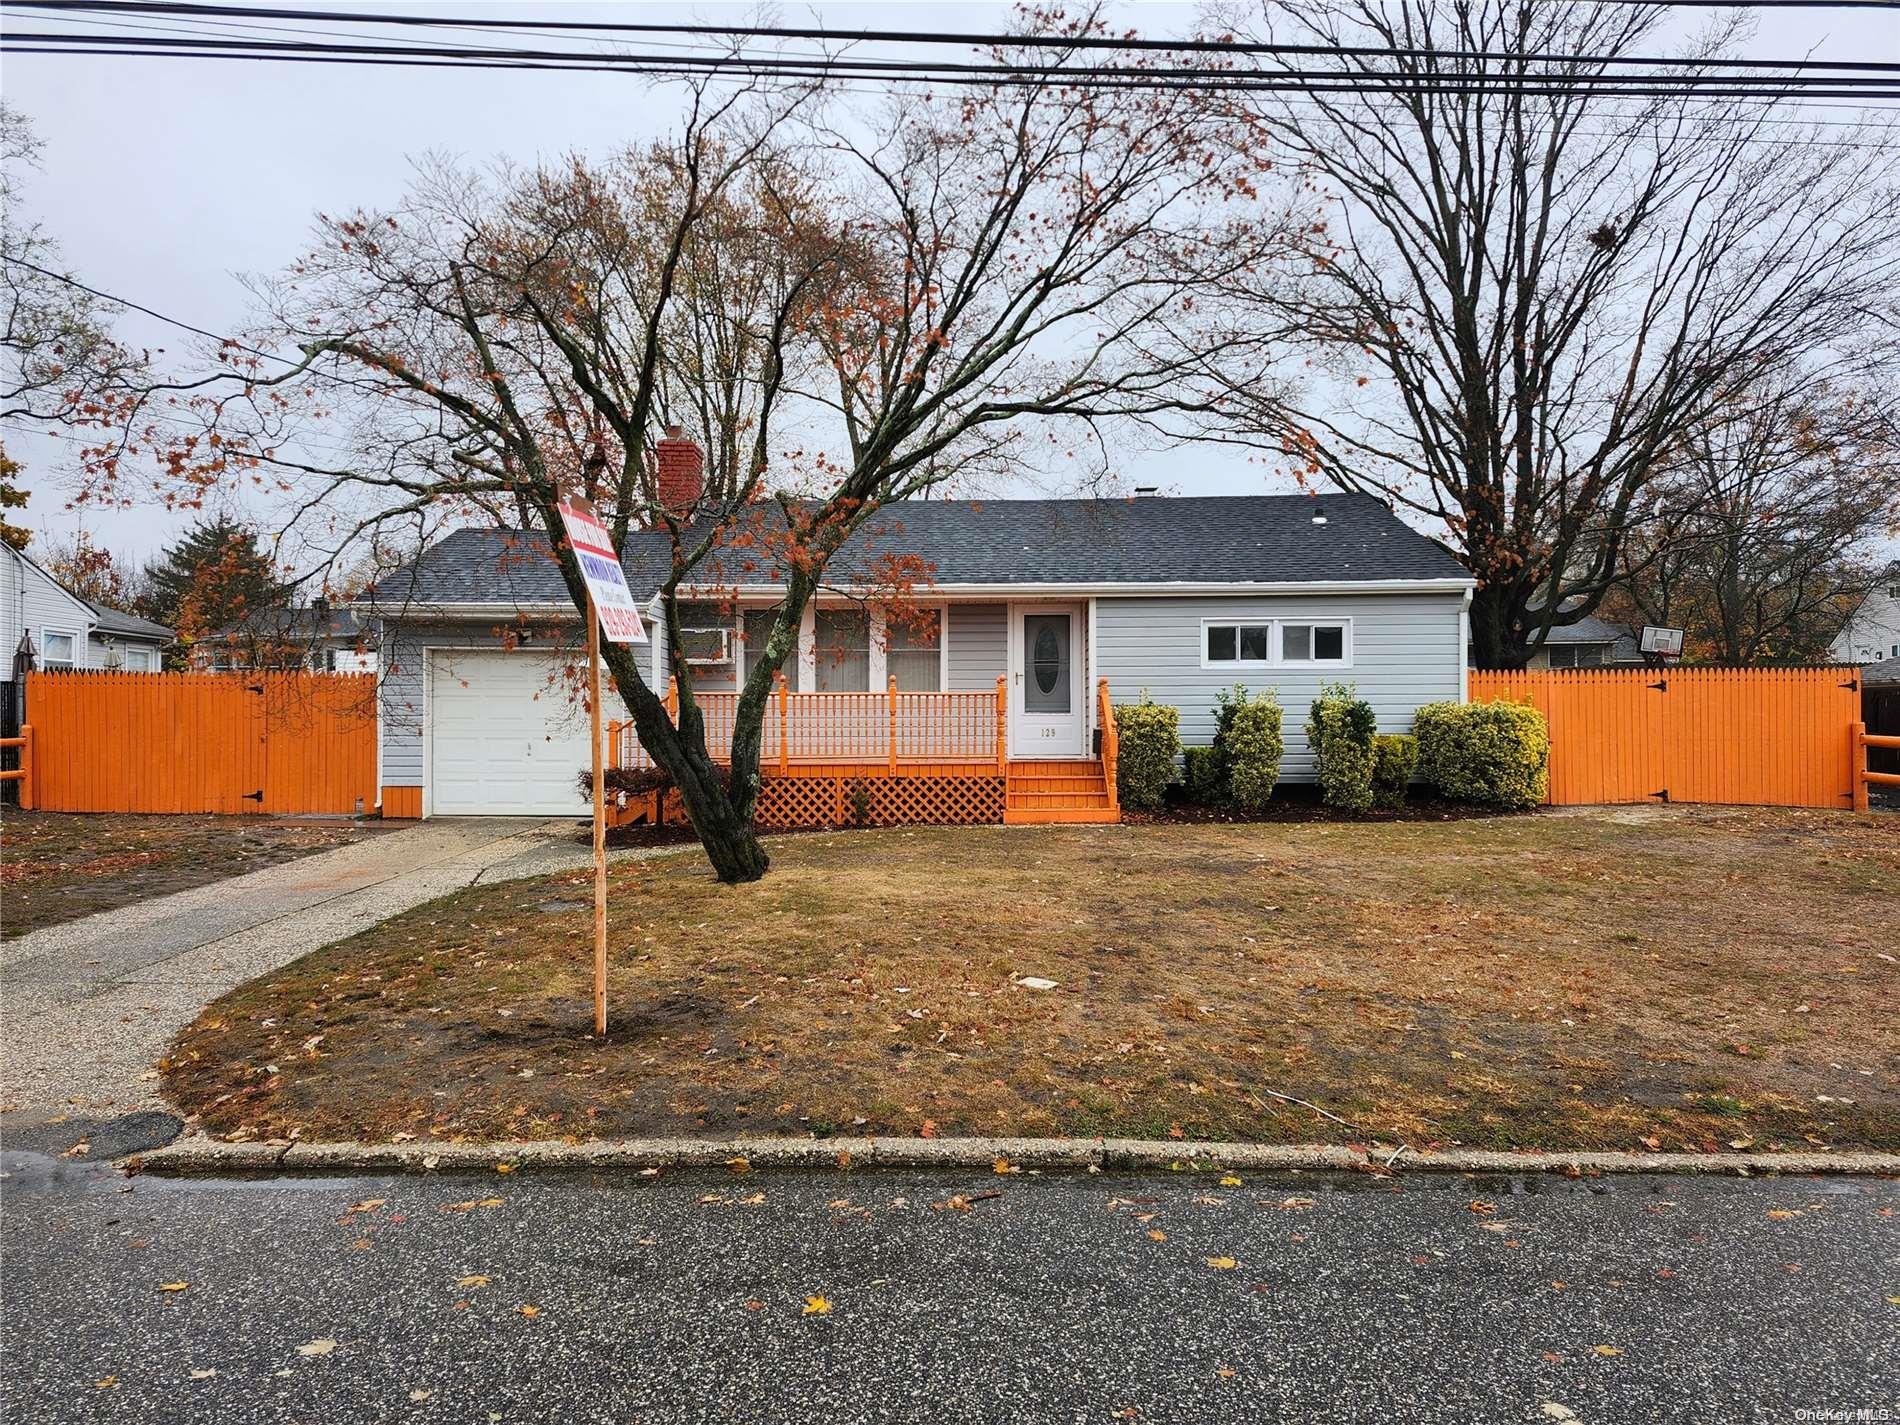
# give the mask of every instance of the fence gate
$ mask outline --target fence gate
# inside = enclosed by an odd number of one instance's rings
[[[1672,801],[1848,808],[1853,798],[1849,728],[1859,715],[1858,675],[1851,666],[1777,669],[1677,668],[1471,672],[1470,699],[1529,701],[1547,716],[1552,741],[1549,801],[1554,804]]]
[[[34,727],[33,782],[37,807],[57,811],[345,814],[376,803],[376,679],[374,675],[283,673],[152,674],[73,672],[29,674],[24,721]]]

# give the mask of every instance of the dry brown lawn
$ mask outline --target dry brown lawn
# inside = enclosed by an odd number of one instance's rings
[[[1626,808],[1437,823],[949,829],[802,836],[775,841],[772,874],[752,887],[717,887],[694,852],[614,868],[610,1035],[591,1039],[588,876],[477,888],[422,907],[223,997],[182,1035],[165,1069],[169,1092],[211,1131],[232,1136],[452,1140],[771,1133],[1092,1135],[1529,1147],[1900,1146],[1900,824],[1843,814],[1727,808]],[[1353,1124],[1348,1128],[1273,1094],[1306,1099]]]
[[[15,937],[36,929],[217,881],[373,836],[395,826],[372,820],[38,812],[7,807],[0,817],[0,936]]]

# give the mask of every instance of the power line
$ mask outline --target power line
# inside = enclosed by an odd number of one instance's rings
[[[752,79],[786,77],[810,81],[839,77],[986,87],[1163,90],[1207,88],[1228,92],[1357,93],[1514,93],[1535,96],[1665,97],[1680,94],[1716,98],[1782,95],[1851,99],[1900,98],[1900,73],[1821,77],[1734,75],[1513,74],[1419,71],[1159,70],[1118,65],[1071,69],[1046,65],[985,65],[872,60],[690,55],[582,55],[560,50],[491,49],[430,45],[373,45],[238,38],[226,40],[168,35],[101,36],[91,33],[25,31],[0,37],[0,52],[267,60],[300,59],[339,63],[413,63],[436,67],[547,68],[660,75],[721,77],[733,69]]]
[[[735,38],[802,39],[841,44],[873,43],[996,48],[1178,52],[1324,57],[1492,59],[1526,63],[1598,64],[1611,62],[1650,67],[1679,67],[1683,61],[1666,57],[1529,54],[1506,51],[1445,51],[1422,48],[1312,44],[1192,38],[1166,40],[1116,36],[1016,35],[992,32],[866,30],[761,25],[666,24],[375,13],[192,3],[188,0],[7,0],[0,8],[72,12],[163,14],[228,20],[277,19],[434,28],[472,28],[594,34],[686,34]],[[1726,68],[1848,70],[1878,68],[1851,61],[1734,59],[1712,62]],[[1900,8],[1900,0],[1831,0],[1838,5]],[[1739,0],[1743,4],[1772,5],[1782,0]],[[1727,4],[1729,0],[1681,0],[1685,3]],[[1799,0],[1812,5],[1830,4],[1829,0]],[[1658,3],[1654,0],[1627,0],[1631,3]]]
[[[26,269],[118,306],[127,308],[164,323],[258,357],[294,367],[299,363],[253,347],[157,311],[136,302],[93,287],[67,275],[15,256],[4,256],[0,261]]]

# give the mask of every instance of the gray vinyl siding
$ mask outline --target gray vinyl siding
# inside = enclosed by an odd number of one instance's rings
[[[1213,739],[1213,710],[1218,693],[1240,681],[1252,691],[1274,690],[1284,711],[1282,776],[1289,781],[1312,781],[1315,772],[1303,729],[1310,705],[1323,682],[1348,681],[1373,705],[1381,732],[1409,733],[1417,706],[1434,701],[1457,701],[1461,694],[1460,596],[1456,594],[1292,596],[1284,597],[1100,598],[1096,614],[1096,674],[1108,678],[1114,702],[1134,702],[1144,694],[1180,709],[1183,745],[1207,745]],[[1202,667],[1201,644],[1203,620],[1336,619],[1352,620],[1352,666],[1346,669]]]
[[[0,678],[12,680],[13,658],[23,634],[30,635],[37,657],[36,667],[44,669],[45,634],[48,629],[74,635],[72,666],[76,669],[99,667],[91,634],[97,622],[96,614],[9,547],[0,556],[0,645]]]
[[[1006,605],[999,603],[972,604],[955,602],[947,609],[947,691],[974,691],[993,690],[997,678],[1005,674],[1008,666]]]

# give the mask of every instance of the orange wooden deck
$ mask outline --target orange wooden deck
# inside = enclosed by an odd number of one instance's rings
[[[933,824],[1119,822],[1113,768],[1117,743],[1106,679],[1097,692],[1103,756],[1076,760],[1011,760],[1007,755],[1007,693],[1001,677],[994,692],[902,692],[893,683],[884,693],[789,693],[782,681],[766,720],[757,821],[772,829]],[[609,814],[615,825],[685,821],[677,792],[623,798]],[[716,757],[729,744],[737,694],[705,694],[696,699],[705,718],[709,744]],[[629,722],[609,728],[613,767],[652,767]],[[668,692],[668,711],[677,718],[676,694]]]

